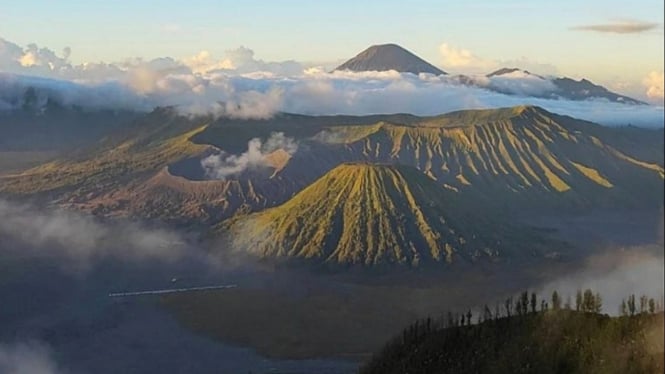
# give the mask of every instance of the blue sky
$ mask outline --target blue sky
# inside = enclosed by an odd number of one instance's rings
[[[560,1],[452,1],[430,0],[402,1],[378,0],[350,1],[219,1],[205,0],[173,1],[137,0],[96,1],[68,0],[0,0],[0,37],[24,46],[32,42],[59,52],[66,46],[72,49],[71,60],[76,63],[121,60],[128,57],[153,58],[163,56],[184,58],[205,50],[216,56],[242,45],[254,50],[257,58],[269,61],[295,60],[309,62],[332,62],[351,57],[371,44],[390,42],[398,43],[445,70],[458,71],[487,69],[503,64],[523,64],[525,68],[548,70],[577,78],[584,77],[610,85],[636,85],[651,72],[663,71],[663,0],[618,1],[614,0]],[[646,31],[622,34],[571,29],[580,26],[622,23],[658,24]],[[453,53],[472,56],[453,67],[440,50],[445,42]]]

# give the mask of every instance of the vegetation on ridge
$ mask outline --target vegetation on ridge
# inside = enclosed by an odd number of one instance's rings
[[[510,298],[492,308],[485,306],[483,311],[474,316],[471,311],[459,314],[447,313],[436,319],[428,318],[417,321],[385,345],[383,349],[361,368],[360,374],[421,373],[655,373],[663,371],[663,320],[662,303],[642,296],[638,310],[633,294],[628,299],[629,309],[623,309],[620,318],[600,314],[602,307],[602,298],[590,290],[578,291],[574,308],[569,301],[563,306],[559,295],[555,290],[550,300],[542,300],[535,294],[522,293],[517,299]]]

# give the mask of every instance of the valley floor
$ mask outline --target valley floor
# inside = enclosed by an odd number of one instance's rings
[[[659,215],[652,213],[635,212],[619,214],[602,214],[530,221],[538,227],[557,227],[559,236],[575,242],[576,250],[566,258],[538,263],[507,263],[445,269],[443,275],[405,270],[389,271],[369,276],[357,273],[317,274],[311,272],[282,269],[269,271],[252,280],[237,281],[239,287],[231,290],[176,294],[163,296],[161,302],[186,327],[217,340],[250,347],[267,356],[282,358],[337,358],[364,360],[392,336],[414,320],[427,315],[437,315],[448,310],[464,310],[476,308],[487,302],[500,302],[508,296],[526,289],[542,289],[568,280],[572,283],[615,271],[623,264],[655,258],[662,262],[662,242],[657,231]],[[610,314],[614,312],[615,306],[608,306]],[[575,290],[561,290],[573,295]]]

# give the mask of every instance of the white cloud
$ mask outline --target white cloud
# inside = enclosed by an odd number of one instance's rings
[[[438,48],[442,58],[442,63],[445,68],[464,68],[470,71],[476,72],[479,71],[486,71],[497,66],[496,62],[483,59],[475,55],[470,51],[462,48],[458,48],[446,43],[442,43]]]
[[[52,356],[51,350],[46,346],[42,344],[34,342],[18,342],[20,343],[6,344],[0,343],[0,372],[7,374],[56,374],[61,372]]]
[[[222,60],[217,61],[213,59],[209,51],[204,50],[200,52],[196,55],[190,57],[183,60],[184,64],[190,68],[193,73],[204,73],[211,70],[233,70],[235,67],[232,61],[228,59]]]
[[[524,56],[516,59],[508,60],[497,60],[487,59],[477,55],[467,49],[453,46],[448,43],[443,43],[439,46],[439,50],[442,60],[442,64],[446,69],[467,74],[487,74],[495,70],[502,68],[516,68],[540,75],[557,75],[558,69],[553,65],[532,60]]]
[[[23,48],[0,39],[0,70],[16,74],[0,74],[0,109],[20,108],[29,87],[36,89],[37,105],[44,105],[50,99],[66,105],[77,105],[89,108],[151,110],[156,106],[175,106],[180,112],[188,114],[209,114],[245,118],[268,118],[278,111],[312,114],[369,114],[402,112],[420,115],[434,115],[453,110],[532,104],[559,113],[608,124],[639,124],[661,126],[663,121],[663,107],[631,106],[598,101],[573,101],[540,99],[526,96],[552,91],[551,81],[520,72],[490,78],[480,75],[469,77],[477,87],[471,87],[462,83],[459,77],[404,74],[394,71],[361,73],[347,72],[328,73],[322,68],[312,67],[306,68],[295,62],[274,63],[257,60],[252,50],[242,47],[228,52],[219,60],[204,52],[183,61],[167,58],[148,60],[132,59],[119,63],[95,63],[72,66],[63,64],[70,51],[57,58],[40,48]],[[59,63],[60,69],[39,70],[44,74],[36,74],[32,67],[22,67],[18,60],[34,49],[46,60]],[[453,52],[458,64],[484,62],[469,52]],[[649,81],[649,90],[652,96],[662,95],[662,81],[657,76]],[[51,79],[15,75],[20,73],[55,78]],[[507,95],[489,91],[491,89],[513,94]]]
[[[658,72],[656,71],[651,71],[648,76],[644,78],[643,83],[646,88],[646,94],[648,98],[656,102],[663,103],[664,95],[664,81],[665,77],[663,71]]]
[[[296,153],[298,149],[298,144],[293,138],[287,137],[282,132],[273,133],[265,142],[258,138],[251,139],[248,143],[248,150],[240,155],[230,155],[222,151],[221,154],[211,155],[201,160],[201,164],[208,178],[223,180],[230,176],[239,174],[247,170],[257,168],[263,168],[272,166],[269,158],[270,154],[280,149],[290,156]]]
[[[500,92],[523,96],[542,95],[549,93],[553,93],[558,90],[557,86],[550,80],[534,74],[531,74],[521,70],[517,70],[512,72],[504,74],[489,77],[483,76],[470,76],[474,83],[482,87],[488,87]]]

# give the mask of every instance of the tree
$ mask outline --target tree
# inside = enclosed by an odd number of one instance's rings
[[[471,320],[472,316],[472,312],[469,310],[468,310],[466,315],[467,319],[467,325],[471,325],[472,319]]]
[[[557,291],[555,289],[552,293],[551,299],[552,303],[552,309],[555,310],[559,310],[561,307],[561,300],[559,295]]]
[[[649,313],[654,314],[656,310],[655,301],[653,298],[650,298],[648,302],[649,308]]]
[[[531,304],[531,312],[535,314],[536,313],[537,301],[537,297],[535,293],[531,293],[530,306]]]
[[[528,311],[529,299],[529,295],[527,291],[523,291],[520,297],[520,301],[521,313],[522,315],[526,315]]]
[[[627,316],[628,314],[628,310],[627,305],[625,299],[622,299],[622,301],[620,307],[620,315],[623,316]]]
[[[583,298],[581,290],[577,290],[575,302],[575,310],[577,311],[581,311],[583,303]]]
[[[510,318],[511,314],[513,306],[513,301],[512,297],[510,297],[505,300],[505,302],[506,316]]]
[[[583,301],[582,310],[585,312],[593,312],[594,310],[595,302],[595,298],[593,293],[590,289],[586,289],[584,292],[583,297]]]
[[[483,319],[487,321],[492,319],[492,313],[489,307],[485,303],[484,310],[484,314]]]
[[[594,298],[593,311],[595,313],[600,313],[602,310],[602,298],[600,294],[598,293],[596,293]]]
[[[628,308],[630,316],[634,316],[636,311],[635,296],[634,294],[631,294],[628,299]]]
[[[640,295],[640,313],[646,313],[647,311],[648,299],[646,295],[642,295],[641,297]]]

